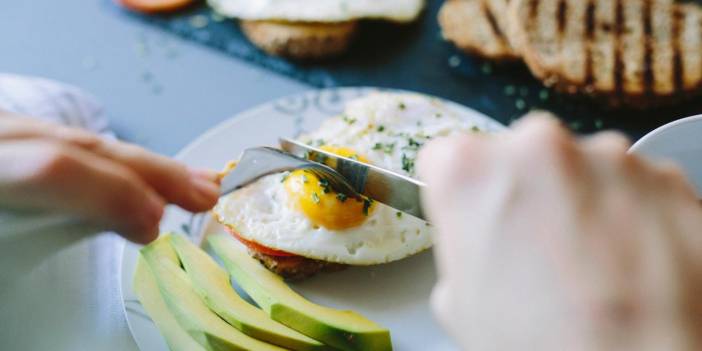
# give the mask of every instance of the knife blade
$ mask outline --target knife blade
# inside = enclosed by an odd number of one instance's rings
[[[278,138],[282,149],[294,155],[312,159],[331,167],[343,176],[355,191],[396,209],[419,218],[426,220],[425,216],[422,210],[420,196],[422,189],[426,187],[425,183],[415,179],[376,166],[367,164],[348,158],[342,157],[315,147],[287,138]]]

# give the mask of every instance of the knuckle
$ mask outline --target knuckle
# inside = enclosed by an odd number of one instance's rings
[[[39,160],[33,170],[27,178],[30,183],[51,184],[56,183],[61,184],[69,177],[73,176],[76,171],[78,162],[68,149],[62,145],[51,143],[39,143],[37,152],[40,154]]]
[[[578,152],[574,141],[571,135],[556,121],[551,119],[545,120],[538,125],[534,125],[531,130],[524,134],[514,147],[517,154],[530,163],[536,159],[550,162],[554,162],[560,165],[566,165],[576,160]]]
[[[597,136],[597,140],[601,145],[602,149],[609,150],[615,152],[622,153],[626,153],[630,147],[631,144],[629,139],[624,135],[618,132],[606,131],[608,132],[603,132]]]
[[[62,139],[69,144],[77,146],[86,149],[91,150],[95,150],[102,146],[103,142],[101,138],[93,134],[81,131],[71,129],[67,129],[63,134]]]

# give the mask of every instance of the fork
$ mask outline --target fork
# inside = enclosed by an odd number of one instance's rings
[[[323,164],[308,160],[271,147],[258,147],[246,149],[243,153],[236,167],[222,179],[220,197],[239,189],[267,175],[287,171],[292,171],[300,169],[304,169],[311,172],[321,179],[327,180],[332,189],[338,192],[354,198],[360,198],[361,196],[346,180],[343,176],[333,169]]]

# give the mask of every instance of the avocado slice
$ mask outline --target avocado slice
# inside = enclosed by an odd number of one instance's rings
[[[171,235],[164,235],[163,238],[141,249],[141,256],[147,264],[154,278],[163,299],[180,326],[196,341],[206,349],[212,351],[228,350],[237,351],[253,350],[268,351],[278,351],[284,349],[247,336],[225,322],[208,308],[193,289],[186,274],[177,263],[173,262],[173,257],[176,253],[169,243]]]
[[[206,349],[196,342],[185,330],[181,328],[174,316],[169,310],[165,302],[162,298],[154,277],[142,257],[139,256],[133,282],[135,292],[140,302],[161,333],[163,335],[170,350],[175,351],[206,351]]]
[[[171,244],[177,253],[196,292],[209,308],[230,324],[251,337],[294,350],[304,351],[331,350],[335,349],[283,325],[271,319],[266,313],[243,300],[233,289],[228,273],[221,268],[209,255],[181,235],[172,235],[170,239]]]
[[[225,235],[216,235],[209,238],[209,243],[217,254],[222,260],[227,269],[242,289],[273,319],[315,339],[342,350],[349,351],[365,350],[382,351],[393,350],[389,331],[381,326],[352,311],[344,311],[318,305],[307,300],[288,286],[281,277],[269,271],[244,251],[239,248],[233,238]]]

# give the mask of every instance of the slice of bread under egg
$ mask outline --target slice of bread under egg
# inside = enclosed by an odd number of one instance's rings
[[[254,45],[269,54],[299,60],[318,60],[338,56],[347,51],[358,32],[360,19],[375,19],[403,23],[412,22],[418,17],[424,5],[424,0],[287,0],[208,0],[209,4],[219,13],[224,16],[239,19],[242,32]]]

